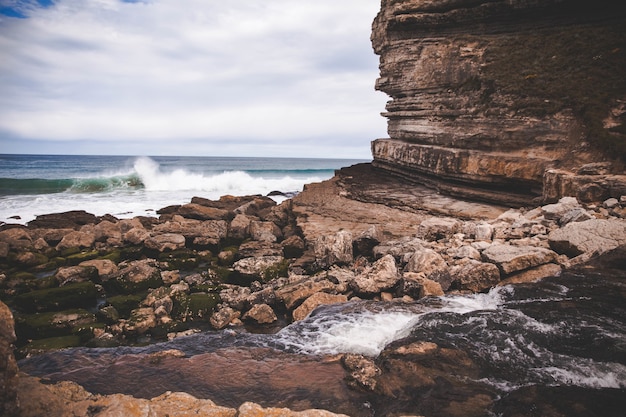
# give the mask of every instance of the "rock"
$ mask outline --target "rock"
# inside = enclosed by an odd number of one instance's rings
[[[160,271],[157,267],[155,261],[151,259],[146,259],[142,260],[134,261],[119,265],[120,269],[118,274],[114,279],[109,281],[114,284],[117,290],[127,294],[145,290],[152,288],[157,288],[163,285]]]
[[[82,226],[88,224],[94,224],[98,222],[98,218],[94,215],[81,210],[71,211],[61,213],[48,214],[36,216],[35,220],[28,223],[29,228],[72,229],[76,230]]]
[[[301,257],[304,253],[306,246],[304,241],[301,237],[296,235],[292,235],[284,240],[281,244],[283,251],[284,257],[289,259]]]
[[[407,295],[415,299],[422,298],[428,296],[438,296],[445,295],[440,283],[429,279],[422,273],[409,272],[405,272],[402,276],[400,287],[402,294]]]
[[[399,282],[400,276],[393,255],[386,255],[367,268],[361,273],[356,275],[349,285],[359,294],[367,294],[372,295],[391,288]]]
[[[283,301],[285,305],[288,309],[292,309],[309,297],[318,292],[333,293],[344,293],[347,289],[347,285],[345,281],[337,279],[336,274],[323,272],[311,277],[307,276],[299,277],[292,282],[276,290],[275,292],[278,299]]]
[[[26,229],[21,227],[12,228],[0,231],[0,242],[5,244],[4,255],[1,257],[6,257],[8,253],[9,249],[15,250],[26,249],[31,247],[33,243],[33,239]]]
[[[246,239],[249,235],[250,225],[252,221],[252,218],[244,214],[237,214],[230,223],[228,235],[233,238],[240,239]]]
[[[246,402],[239,407],[237,417],[349,417],[342,414],[337,414],[324,410],[316,409],[312,409],[301,411],[294,411],[284,408],[272,408],[274,407],[264,408],[257,404],[250,402]]]
[[[185,236],[179,234],[169,233],[165,233],[152,236],[145,240],[144,245],[146,248],[155,250],[159,252],[172,251],[179,249],[184,248],[186,241]]]
[[[217,330],[223,329],[229,325],[232,321],[241,317],[241,313],[231,308],[231,307],[226,306],[220,308],[212,314],[210,318],[210,322],[213,328]]]
[[[354,354],[345,354],[342,358],[342,363],[344,367],[349,373],[348,377],[346,378],[348,385],[357,388],[365,389],[369,391],[373,391],[376,388],[377,382],[376,378],[382,374],[381,370],[373,360],[362,355]]]
[[[380,258],[385,255],[390,254],[400,263],[407,263],[410,258],[414,253],[423,249],[427,243],[423,240],[418,238],[407,237],[400,240],[393,240],[377,246],[373,249],[373,253],[376,258]]]
[[[561,217],[566,213],[573,209],[580,208],[580,206],[576,198],[572,197],[562,197],[558,203],[546,205],[542,207],[542,213],[545,219],[560,222]]]
[[[504,285],[524,283],[535,282],[546,278],[560,275],[562,270],[561,266],[551,263],[550,263],[514,274],[508,277],[504,280],[498,283],[499,286]]]
[[[443,290],[446,291],[452,282],[446,261],[438,253],[431,249],[424,249],[418,251],[413,254],[405,268],[404,272],[419,272],[424,273],[425,277],[436,282],[440,283]]]
[[[93,232],[95,236],[96,241],[105,243],[111,246],[121,246],[123,241],[121,227],[119,223],[115,223],[107,220],[105,220],[93,226]]]
[[[58,281],[60,286],[63,286],[72,283],[82,282],[87,281],[94,280],[98,278],[98,271],[95,267],[91,266],[74,266],[70,267],[62,267],[58,269],[55,275],[56,280]]]
[[[184,218],[199,220],[223,220],[227,218],[229,214],[228,210],[221,209],[213,207],[208,207],[200,204],[190,203],[191,204],[186,204],[180,207],[177,212]]]
[[[559,229],[552,231],[548,237],[550,247],[559,254],[564,254],[570,257],[575,257],[583,254],[594,255],[598,255],[607,252],[620,246],[626,243],[626,220],[610,219],[606,220],[598,219],[592,219],[582,222],[570,223]]]
[[[552,251],[541,247],[523,246],[517,246],[502,244],[493,244],[482,252],[482,258],[486,261],[497,265],[502,274],[506,275],[526,269],[545,264],[557,261],[557,255]]]
[[[16,331],[20,338],[29,339],[40,339],[55,338],[61,336],[66,336],[73,335],[79,326],[83,327],[92,325],[96,323],[96,316],[84,309],[71,309],[67,310],[21,315],[16,320]]]
[[[132,310],[127,324],[125,328],[126,332],[134,335],[136,334],[141,335],[145,333],[150,329],[157,325],[157,321],[156,316],[153,309],[148,307]]]
[[[96,259],[85,261],[80,263],[79,266],[86,267],[92,267],[96,268],[98,275],[99,279],[103,281],[107,281],[115,276],[119,272],[119,268],[117,266],[113,261],[106,259]]]
[[[123,234],[123,241],[136,245],[144,244],[142,243],[151,237],[151,233],[142,227],[135,227],[129,230]]]
[[[19,406],[17,393],[18,383],[18,368],[13,351],[14,349],[13,343],[16,341],[16,337],[14,327],[14,318],[9,308],[4,303],[0,301],[0,415],[8,417],[17,417],[19,414]]]
[[[265,280],[268,276],[268,271],[273,268],[277,268],[285,259],[281,256],[260,256],[262,257],[246,258],[242,259],[234,263],[233,267],[236,272],[242,275],[255,279],[260,279]]]
[[[602,204],[604,208],[611,209],[618,207],[620,204],[618,199],[614,198],[610,198],[606,200]]]
[[[321,267],[327,267],[333,265],[337,265],[348,264],[353,261],[352,233],[347,231],[340,231],[333,235],[321,235],[314,243],[314,251],[317,262]]]
[[[21,311],[28,312],[59,310],[69,308],[76,308],[80,307],[89,308],[95,306],[97,294],[96,286],[93,282],[87,281],[85,282],[69,284],[64,287],[44,289],[32,291],[15,296],[13,300],[15,307]]]
[[[347,296],[340,294],[335,295],[322,292],[319,292],[312,295],[305,300],[298,308],[293,311],[292,316],[294,321],[298,321],[302,320],[308,316],[314,309],[321,305],[332,304],[347,302],[348,300]]]
[[[577,207],[570,210],[566,212],[560,217],[559,222],[560,225],[563,226],[569,223],[576,222],[580,222],[588,220],[593,219],[593,217],[588,211],[581,207]]]
[[[459,231],[462,223],[458,220],[453,218],[443,218],[433,217],[423,221],[420,225],[418,229],[417,237],[421,238],[428,241],[434,241],[450,237]]]
[[[479,251],[475,248],[470,245],[464,245],[460,247],[451,251],[451,255],[455,258],[459,259],[468,258],[477,260],[481,260],[481,255]]]
[[[91,248],[95,242],[95,235],[92,233],[88,233],[77,231],[72,231],[63,237],[61,241],[57,244],[56,249],[60,251],[71,248]]]
[[[277,316],[273,310],[269,305],[265,304],[256,304],[247,312],[243,315],[242,319],[245,320],[253,321],[259,324],[271,324],[277,320]]]
[[[493,234],[494,231],[492,225],[491,225],[487,223],[480,223],[476,225],[475,236],[475,240],[482,241],[491,241]]]
[[[282,248],[280,245],[274,243],[253,241],[249,241],[241,244],[238,251],[238,257],[241,258],[259,257],[270,256],[282,256],[283,253]]]
[[[282,238],[282,233],[279,227],[272,222],[251,221],[249,228],[252,239],[259,241],[268,242],[276,242]]]
[[[463,290],[468,290],[474,292],[478,292],[486,290],[497,285],[500,281],[500,271],[497,266],[491,263],[485,263],[473,260],[466,260],[468,261],[453,265],[450,269],[450,274],[454,279],[454,287]]]
[[[380,226],[373,225],[365,231],[358,235],[356,239],[354,239],[353,244],[353,249],[355,254],[371,258],[374,256],[373,251],[374,247],[380,244],[383,238],[383,234],[382,229]]]

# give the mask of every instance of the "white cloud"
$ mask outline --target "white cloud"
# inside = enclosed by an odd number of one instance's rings
[[[377,75],[377,59],[369,45],[370,25],[379,7],[379,0],[320,0],[313,2],[286,0],[158,0],[138,2],[124,2],[117,0],[59,0],[49,8],[28,8],[26,19],[3,18],[0,22],[0,130],[15,141],[29,139],[73,142],[106,141],[146,141],[158,147],[158,141],[195,140],[206,149],[225,140],[241,142],[247,146],[292,148],[300,141],[315,140],[318,146],[335,146],[345,150],[360,146],[369,151],[369,141],[384,134],[385,122],[379,114],[384,108],[385,96],[372,90]]]

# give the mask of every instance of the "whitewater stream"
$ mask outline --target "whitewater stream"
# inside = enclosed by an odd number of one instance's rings
[[[185,391],[202,398],[210,398],[219,404],[236,407],[245,401],[295,409],[322,408],[357,416],[417,414],[426,416],[461,415],[450,404],[463,398],[485,398],[484,415],[544,415],[547,409],[561,410],[556,415],[622,416],[626,403],[626,278],[591,269],[583,273],[571,273],[539,283],[494,288],[488,293],[427,298],[411,303],[356,301],[319,308],[303,321],[291,324],[272,334],[253,333],[241,328],[201,333],[150,346],[100,349],[77,348],[32,357],[20,361],[22,371],[55,381],[74,380],[91,392],[106,394],[118,392],[149,398],[167,391]],[[464,360],[443,366],[435,356],[427,359],[408,355],[400,369],[405,386],[385,387],[385,381],[391,385],[394,359],[392,349],[418,342],[432,343]],[[357,353],[371,359],[383,371],[379,384],[373,391],[348,387],[340,354]],[[440,376],[424,388],[416,388],[415,381],[432,367],[444,369],[451,382]],[[154,356],[155,352],[178,350],[176,355]]]

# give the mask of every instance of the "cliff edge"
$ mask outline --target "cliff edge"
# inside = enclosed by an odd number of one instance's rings
[[[390,96],[384,115],[388,120],[388,137],[372,142],[373,165],[388,172],[463,198],[516,206],[555,201],[564,196],[574,196],[583,201],[598,201],[626,193],[624,166],[626,159],[626,33],[626,6],[619,2],[598,0],[382,0],[381,9],[373,24],[372,44],[380,59],[380,76],[375,87]]]

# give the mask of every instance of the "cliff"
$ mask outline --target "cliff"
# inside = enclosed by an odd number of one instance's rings
[[[626,47],[626,7],[620,2],[599,0],[382,0],[381,9],[373,24],[372,44],[380,59],[380,76],[375,87],[391,96],[383,115],[388,118],[388,138],[375,140],[371,145],[375,167],[460,197],[510,205],[527,205],[532,201],[554,201],[563,196],[574,196],[583,201],[596,201],[625,194],[624,162],[626,158]]]

